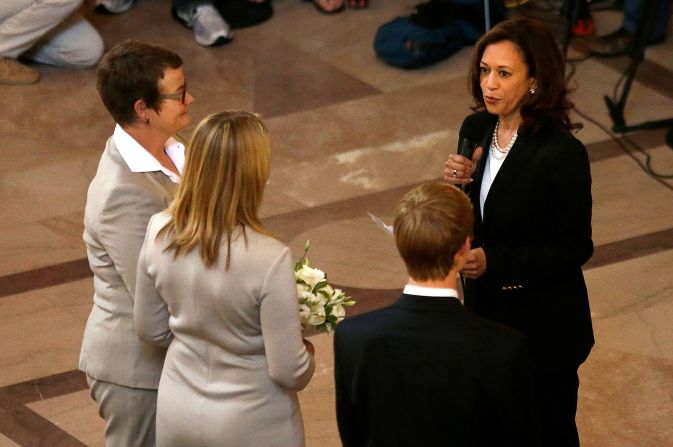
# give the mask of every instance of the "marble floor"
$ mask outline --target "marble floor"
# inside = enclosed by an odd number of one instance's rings
[[[318,15],[312,5],[295,0],[274,0],[275,17],[261,26],[237,31],[233,43],[219,48],[199,48],[188,31],[171,20],[168,0],[138,0],[134,9],[121,16],[96,15],[87,2],[82,9],[103,35],[107,47],[127,37],[164,43],[182,55],[194,102],[191,108],[194,123],[214,110],[251,109],[265,115],[275,146],[273,173],[262,210],[267,225],[299,255],[306,239],[311,239],[311,261],[329,272],[330,281],[346,288],[359,302],[353,313],[376,308],[394,300],[406,279],[391,238],[369,222],[368,211],[389,222],[397,199],[413,185],[441,177],[443,161],[455,147],[458,128],[469,107],[465,78],[470,48],[431,68],[407,72],[383,65],[372,53],[372,36],[380,23],[408,12],[416,0],[373,0],[369,9],[332,16]],[[83,330],[91,306],[92,282],[81,237],[85,193],[113,124],[96,95],[94,70],[69,70],[36,65],[43,78],[39,84],[26,87],[0,86],[0,210],[0,446],[104,446],[103,425],[76,364]],[[652,172],[673,175],[673,152],[665,144],[662,129],[614,136],[606,130],[612,125],[604,103],[629,59],[584,59],[581,43],[571,47],[578,90],[574,97],[585,128],[578,134],[590,153],[593,181],[595,255],[586,266],[597,346],[580,371],[581,385],[577,420],[584,447],[671,447],[673,441],[673,180],[653,178],[640,167],[650,157]],[[673,38],[648,50],[624,112],[628,123],[673,117]],[[308,447],[340,446],[335,423],[330,335],[314,335],[318,366],[312,383],[300,394]],[[512,13],[540,16],[558,30],[563,26],[547,2],[529,4]],[[605,11],[595,14],[600,34],[619,27],[619,12]]]

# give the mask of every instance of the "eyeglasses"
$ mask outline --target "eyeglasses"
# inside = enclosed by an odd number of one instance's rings
[[[171,99],[176,100],[180,100],[184,105],[186,98],[187,88],[187,84],[185,83],[184,87],[178,91],[174,93],[167,94],[163,94],[159,95],[159,99],[164,100]]]

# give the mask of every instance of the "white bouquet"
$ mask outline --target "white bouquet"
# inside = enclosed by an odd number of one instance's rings
[[[345,309],[355,304],[354,300],[340,289],[333,289],[327,282],[327,275],[319,269],[312,267],[306,255],[309,248],[309,242],[307,240],[303,257],[295,263],[294,269],[301,322],[302,327],[313,326],[320,332],[331,332],[339,322],[345,318]]]

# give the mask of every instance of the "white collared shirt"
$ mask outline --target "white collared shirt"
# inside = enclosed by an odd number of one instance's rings
[[[166,168],[119,125],[117,123],[113,135],[113,140],[122,157],[132,172],[153,172],[160,171],[167,175],[173,183],[179,183],[180,176],[171,171]],[[165,151],[179,172],[182,173],[185,161],[185,146],[171,136],[165,143]]]
[[[435,288],[425,287],[408,284],[404,287],[403,294],[420,296],[433,297],[449,297],[458,298],[458,294],[457,290],[450,288]]]

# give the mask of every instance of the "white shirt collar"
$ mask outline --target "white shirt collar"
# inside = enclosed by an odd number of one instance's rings
[[[457,290],[450,288],[435,288],[425,287],[408,284],[404,288],[403,293],[410,295],[433,297],[449,297],[458,298],[458,294]]]
[[[167,169],[119,125],[116,125],[113,135],[114,142],[122,157],[132,172],[153,172],[160,171],[167,175],[173,183],[179,183],[179,176]],[[182,173],[185,161],[185,146],[171,136],[165,143],[165,152],[172,161],[180,173]]]

